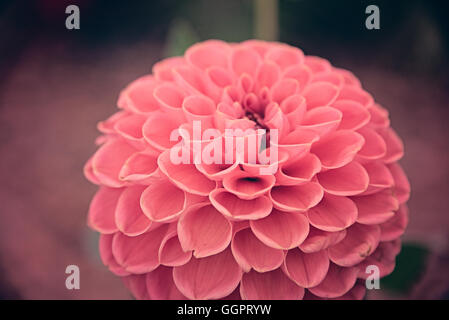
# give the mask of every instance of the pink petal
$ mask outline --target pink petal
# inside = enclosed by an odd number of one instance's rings
[[[83,172],[86,179],[90,182],[94,184],[100,184],[100,182],[93,172],[92,161],[93,161],[93,157],[92,157],[88,159],[83,168]]]
[[[286,152],[291,160],[293,158],[298,158],[303,155],[307,153],[310,149],[313,143],[317,141],[319,137],[314,131],[305,129],[299,127],[285,136],[281,137],[278,143],[271,141],[272,147],[277,147],[279,153]]]
[[[245,85],[249,87],[245,89],[240,89],[240,91],[244,93],[242,104],[242,105],[244,109],[254,113],[262,114],[263,112],[263,106],[267,105],[266,104],[264,100],[262,103],[262,97],[260,100],[255,93],[244,91],[246,90],[250,91],[252,89],[249,89],[250,83],[252,87],[252,84],[248,80],[248,84]],[[265,86],[262,90],[268,90]],[[249,77],[246,73],[241,78],[244,76]],[[242,86],[243,84],[238,83]]]
[[[140,113],[145,114],[159,109],[159,104],[155,99],[153,95],[154,89],[158,84],[153,76],[144,76],[132,82],[126,89],[121,92],[119,99],[117,103],[119,107],[128,110],[132,111],[134,113]]]
[[[259,90],[264,87],[270,88],[277,82],[280,77],[280,70],[278,66],[274,63],[270,62],[263,62],[259,67],[257,71],[256,77],[256,81],[257,89],[260,89]]]
[[[271,96],[272,100],[280,104],[286,98],[299,92],[299,84],[295,79],[291,79],[287,78],[289,79],[284,79],[279,81],[272,86],[271,91]]]
[[[267,246],[257,239],[249,228],[246,228],[235,233],[232,240],[232,252],[236,260],[245,272],[249,272],[251,268],[259,272],[267,272],[276,269],[281,266],[284,260],[284,254],[282,250],[272,248]]]
[[[346,85],[341,88],[341,89],[338,95],[337,101],[340,100],[349,100],[358,102],[364,106],[365,108],[369,108],[370,107],[374,104],[374,100],[372,96],[367,92],[361,88],[360,88],[356,86]]]
[[[197,169],[204,175],[209,179],[215,181],[222,180],[228,176],[232,176],[235,172],[239,170],[239,162],[236,161],[232,164],[217,164],[213,163],[211,164],[199,163],[195,164]]]
[[[129,236],[134,236],[139,235],[147,231],[150,227],[152,223],[144,214],[140,206],[140,198],[145,186],[132,186],[125,189],[121,194],[118,200],[115,212],[115,218],[118,229],[125,234]]]
[[[408,209],[405,204],[401,204],[398,210],[393,217],[384,223],[380,224],[381,232],[381,236],[380,241],[390,241],[396,239],[402,235],[405,231],[405,229],[408,223],[409,217]]]
[[[181,66],[173,69],[174,78],[176,85],[184,91],[189,94],[206,94],[204,75],[198,72],[196,68],[188,66]]]
[[[327,249],[327,248],[332,246],[343,240],[346,235],[346,229],[340,231],[334,232],[329,232],[318,229],[311,226],[309,233],[306,239],[299,247],[303,252],[308,253],[316,252]]]
[[[366,125],[370,120],[371,116],[368,110],[361,104],[355,101],[347,100],[339,100],[332,103],[332,107],[338,109],[342,114],[342,119],[338,128],[342,130],[356,130]]]
[[[210,192],[216,188],[216,182],[210,180],[199,171],[197,169],[193,163],[187,164],[179,163],[181,164],[173,164],[170,158],[170,150],[167,150],[160,155],[158,159],[158,164],[161,171],[177,186],[187,192],[198,195],[208,196]]]
[[[121,169],[119,173],[119,178],[120,180],[136,182],[143,182],[147,181],[150,177],[155,176],[158,166],[157,165],[157,154],[150,154],[146,152],[136,152],[127,159]]]
[[[392,273],[395,267],[397,254],[400,252],[401,247],[401,243],[399,239],[393,241],[385,242],[381,242],[375,252],[362,262],[358,266],[360,270],[359,275],[360,278],[365,279],[372,273],[366,272],[368,266],[373,265],[377,266],[379,269],[379,277],[384,277]]]
[[[290,131],[290,124],[287,117],[283,113],[281,109],[277,103],[270,103],[265,109],[265,115],[264,122],[265,126],[271,129],[279,129],[279,136],[282,137]]]
[[[374,194],[363,196],[357,196],[351,198],[357,206],[359,214],[356,221],[362,224],[377,224],[385,222],[390,219],[394,215],[394,211],[398,210],[399,204],[396,198],[392,194],[391,190],[384,190],[386,191],[381,191]]]
[[[331,132],[336,130],[339,125],[342,118],[342,113],[338,110],[334,108],[330,107],[317,107],[307,112],[301,122],[301,126],[307,129],[312,130],[321,136],[323,136]]]
[[[246,95],[251,94],[255,94],[253,93],[252,93],[254,86],[254,82],[253,78],[249,75],[245,73],[241,75],[240,75],[237,81],[237,83],[236,85],[238,90],[244,94]]]
[[[347,130],[340,130],[330,134],[313,145],[311,150],[320,160],[323,168],[332,169],[339,168],[351,162],[364,144],[364,138],[359,134],[355,132]]]
[[[127,111],[119,111],[110,116],[109,118],[103,121],[98,122],[97,127],[98,130],[102,133],[106,134],[115,133],[115,131],[114,127],[117,122],[122,119],[128,117],[131,113]]]
[[[371,118],[370,125],[376,128],[385,128],[390,126],[390,123],[388,110],[385,109],[379,105],[375,103],[375,104],[367,110],[370,112]]]
[[[213,255],[223,251],[230,243],[232,236],[232,224],[218,211],[214,207],[208,203],[199,203],[190,207],[181,217],[178,222],[178,236],[184,251],[193,250],[193,255],[197,258],[201,258]]]
[[[280,150],[282,151],[277,150],[274,146],[271,146],[258,153],[258,160],[264,159],[263,164],[258,161],[252,162],[245,162],[244,158],[240,163],[241,168],[246,172],[252,175],[268,175],[276,173],[279,167],[288,160],[288,152]],[[273,141],[269,142],[274,145]],[[274,155],[270,154],[274,151]]]
[[[126,139],[133,141],[141,141],[143,137],[142,132],[142,127],[147,118],[146,116],[137,114],[133,114],[122,118],[115,123],[114,128],[120,135]]]
[[[304,253],[297,249],[289,250],[285,258],[285,269],[289,278],[295,282],[299,287],[308,288],[316,286],[326,277],[329,267],[329,260],[327,252],[326,250],[312,253]]]
[[[147,300],[149,299],[147,290],[146,281],[146,275],[141,274],[143,275],[130,275],[122,278],[123,281],[125,285],[137,300]]]
[[[216,107],[214,101],[208,97],[196,95],[193,95],[186,98],[182,104],[182,108],[186,118],[189,121],[201,121],[202,127],[207,128],[212,127],[214,115],[216,110]]]
[[[288,67],[284,70],[283,77],[285,78],[289,78],[294,79],[298,82],[299,86],[299,90],[301,93],[304,89],[309,83],[312,77],[312,73],[311,69],[304,65],[296,65]]]
[[[182,116],[180,111],[185,95],[178,87],[171,83],[164,83],[155,88],[154,93],[154,97],[158,102],[161,106],[161,109],[166,111],[169,115],[175,117],[180,121],[185,120]]]
[[[276,179],[276,183],[282,185],[292,185],[301,184],[310,181],[317,173],[321,171],[321,164],[319,160],[314,154],[308,154],[298,160],[289,163],[283,164],[275,175]]]
[[[288,46],[276,46],[268,51],[265,56],[265,60],[272,61],[279,66],[281,70],[283,70],[290,66],[295,65],[299,65],[303,63],[304,59],[304,53],[299,49],[294,47]]]
[[[358,156],[363,158],[372,160],[373,159],[378,159],[384,157],[386,153],[387,149],[386,143],[383,139],[377,132],[372,129],[365,127],[357,131],[364,137],[365,143],[358,153]]]
[[[332,68],[328,60],[315,56],[305,56],[304,64],[314,73],[327,72],[331,71]]]
[[[241,103],[238,101],[242,101],[243,97],[243,92],[242,92],[235,86],[229,85],[223,89],[222,98],[221,97],[221,102],[226,103],[230,105],[234,105],[236,102]]]
[[[157,80],[162,81],[172,81],[174,80],[172,72],[173,68],[185,65],[186,61],[185,61],[184,57],[172,57],[161,60],[153,65],[152,72]]]
[[[355,195],[363,192],[367,189],[369,182],[369,177],[365,169],[357,162],[353,161],[343,167],[322,172],[317,175],[320,184],[326,192],[336,195],[346,196]]]
[[[402,168],[399,164],[395,163],[391,163],[393,164],[388,165],[388,167],[393,177],[394,181],[394,194],[400,203],[403,203],[407,202],[410,196],[410,184],[407,177],[404,172]]]
[[[185,55],[187,62],[201,69],[207,69],[208,67],[215,66],[226,68],[227,67],[229,46],[224,42],[216,40],[210,40],[200,43],[196,44],[192,46],[186,51]]]
[[[170,139],[172,132],[178,128],[179,124],[178,120],[174,119],[165,113],[154,113],[149,116],[142,129],[144,138],[150,145],[158,150],[163,151],[170,148],[178,142],[176,141],[171,141]]]
[[[225,216],[237,220],[248,220],[264,218],[272,212],[272,202],[268,197],[264,196],[259,197],[252,200],[244,200],[222,188],[218,188],[210,193],[209,198],[214,207]]]
[[[350,226],[356,221],[358,214],[357,208],[354,202],[349,198],[342,196],[336,196],[331,194],[325,193],[321,202],[317,205],[307,211],[307,216],[311,225],[321,230],[331,232],[340,231],[345,229]]]
[[[309,230],[309,224],[304,214],[298,213],[287,213],[273,209],[270,215],[262,219],[249,221],[251,229],[257,238],[265,244],[273,248],[287,250],[299,246],[307,237]]]
[[[313,75],[312,82],[325,82],[330,83],[334,85],[339,88],[343,87],[344,81],[344,80],[342,76],[338,73],[334,71],[324,71],[326,72],[321,72]]]
[[[230,73],[227,69],[219,67],[211,67],[206,70],[207,79],[211,82],[211,83],[219,88],[224,88],[232,84],[232,79]]]
[[[126,271],[136,274],[141,274],[153,271],[155,269],[159,266],[158,252],[162,240],[167,230],[168,225],[164,225],[156,229],[135,237],[129,237],[121,233],[116,233],[113,240],[112,247],[112,251],[115,258],[120,265],[124,267]]]
[[[317,183],[313,182],[308,182],[300,185],[290,186],[277,186],[272,188],[270,192],[270,198],[272,199],[274,207],[280,210],[290,212],[299,211],[303,212],[313,207],[318,204],[321,200],[323,196],[323,190],[321,186]]]
[[[160,222],[169,222],[175,220],[185,210],[188,201],[186,193],[175,186],[166,179],[159,179],[152,182],[143,192],[141,196],[141,202],[140,200],[141,207],[144,213],[150,220]],[[170,201],[167,201],[167,195],[170,195]]]
[[[186,263],[191,259],[192,253],[191,251],[184,251],[179,240],[177,232],[177,223],[172,223],[163,239],[162,239],[158,254],[159,260],[162,265],[169,266],[177,266],[182,265]]]
[[[301,95],[295,94],[284,99],[280,105],[280,107],[283,113],[287,118],[291,127],[295,127],[300,124],[303,118],[306,111],[306,102],[305,98]]]
[[[335,72],[336,72],[343,76],[344,81],[346,85],[350,85],[358,87],[361,87],[361,83],[353,73],[347,70],[339,68],[333,68]]]
[[[112,253],[112,245],[114,234],[100,234],[99,243],[99,247],[100,257],[104,265],[108,267],[111,272],[118,276],[126,276],[131,274],[125,270],[122,266],[118,264]]]
[[[241,117],[243,113],[240,103],[236,102],[232,104],[230,104],[223,102],[217,104],[217,109],[214,115],[214,122],[215,128],[219,129],[222,133],[226,127],[226,121],[231,121]]]
[[[334,300],[362,300],[364,297],[366,293],[366,284],[356,283],[353,288],[352,288],[345,294],[339,297],[335,298],[332,299]]]
[[[186,98],[183,103],[183,109],[188,115],[200,117],[203,116],[208,116],[212,115],[215,111],[215,103],[210,99],[205,96],[197,95],[193,95]]]
[[[239,76],[239,77],[236,85],[239,91],[246,95],[251,94],[255,94],[253,93],[252,93],[254,86],[254,82],[252,77],[245,73]]]
[[[115,135],[111,134],[105,134],[97,137],[94,142],[96,144],[94,145],[100,146],[104,144],[108,141],[113,140],[115,137]]]
[[[218,254],[199,259],[193,258],[186,264],[182,266],[174,267],[173,274],[173,279],[177,287],[187,298],[203,300],[208,299],[218,299],[229,295],[238,285],[241,279],[242,270],[234,260],[230,248]]]
[[[315,82],[306,86],[302,94],[306,99],[307,109],[310,110],[316,107],[325,106],[331,105],[335,100],[338,96],[339,90],[336,86],[326,82]]]
[[[221,300],[242,300],[240,294],[240,286],[237,286],[237,287],[232,293],[227,296],[220,299]]]
[[[251,120],[244,118],[240,118],[242,119],[225,119],[224,124],[224,128],[229,129],[241,129],[245,131],[247,129],[253,129],[255,125],[255,122]]]
[[[370,180],[369,185],[369,189],[375,190],[376,189],[389,188],[394,185],[394,181],[393,177],[391,173],[388,169],[386,165],[379,161],[368,162],[363,164],[363,165],[369,176]]]
[[[348,292],[355,284],[357,279],[358,269],[354,267],[340,267],[336,265],[331,263],[326,277],[318,286],[308,289],[315,295],[324,298],[336,298],[341,296]]]
[[[242,47],[234,50],[231,57],[231,69],[238,75],[245,73],[249,75],[254,75],[261,61],[260,57],[255,51],[242,46]]]
[[[88,221],[88,225],[95,230],[101,233],[106,234],[114,233],[118,230],[115,219],[115,212],[117,205],[118,200],[124,189],[120,189],[105,187],[104,186],[99,189],[95,195],[92,200],[89,208]]]
[[[256,198],[264,194],[272,188],[275,182],[274,176],[270,175],[265,175],[255,176],[248,173],[244,171],[236,171],[233,175],[229,175],[223,179],[223,187],[228,191],[234,194],[240,198],[247,200],[251,200]]]
[[[207,152],[207,148],[212,149],[209,151],[215,151],[215,148],[224,149],[224,146],[220,145],[222,138],[220,130],[207,128],[201,125],[197,126],[191,122],[181,124],[177,132],[178,138],[181,137],[181,141],[170,150],[170,157],[167,156],[170,161],[174,164],[183,163],[199,163],[203,162],[203,153]],[[219,162],[215,160],[215,152],[212,152],[214,162]],[[181,156],[182,161],[178,161],[177,155]],[[169,158],[175,156],[173,160]],[[207,158],[204,162],[209,162]],[[199,157],[198,160],[194,158]],[[218,155],[222,157],[222,154]]]
[[[246,40],[242,42],[242,45],[249,47],[255,51],[261,56],[259,57],[264,57],[266,53],[271,47],[272,46],[270,42],[261,40],[253,39],[249,39],[251,40]]]
[[[173,280],[173,268],[160,266],[152,272],[146,274],[146,284],[149,298],[152,300],[186,300],[186,298],[178,289],[175,284]]]
[[[382,160],[386,163],[392,163],[399,160],[403,156],[404,152],[404,147],[402,141],[396,133],[392,128],[382,128],[377,131],[382,137],[386,144],[387,150],[385,155]]]
[[[346,237],[339,243],[329,248],[328,251],[330,260],[336,264],[343,267],[349,267],[358,264],[375,251],[379,243],[380,235],[380,229],[378,225],[371,226],[359,224],[355,224],[347,229]]]
[[[124,182],[119,179],[119,173],[124,163],[132,154],[136,152],[136,149],[122,140],[116,139],[108,141],[99,148],[92,159],[92,169],[93,173],[102,184],[107,186],[116,188],[124,185]]]
[[[243,300],[301,300],[304,295],[304,288],[298,286],[283,273],[281,269],[278,269],[273,271],[261,273],[254,271],[252,271],[243,275],[240,287],[240,293]]]

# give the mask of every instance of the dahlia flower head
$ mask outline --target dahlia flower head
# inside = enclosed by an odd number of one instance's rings
[[[97,126],[102,135],[97,139],[98,149],[85,165],[85,177],[100,187],[89,206],[88,225],[100,233],[99,248],[103,263],[115,274],[122,278],[136,299],[362,299],[365,294],[365,281],[370,275],[366,268],[375,265],[381,277],[392,273],[401,245],[400,238],[408,222],[407,202],[410,188],[407,178],[397,161],[403,156],[403,143],[391,127],[387,110],[379,106],[351,72],[332,66],[326,59],[304,55],[300,49],[282,43],[253,40],[237,43],[210,40],[192,45],[183,56],[164,59],[153,66],[152,73],[133,81],[120,93],[117,112]],[[244,148],[224,148],[227,129],[241,129],[244,133],[234,139],[244,140]],[[256,142],[258,153],[277,154],[277,159],[268,163],[250,157],[247,151]],[[201,153],[211,146],[215,160],[234,154],[229,161],[198,161]],[[218,135],[198,139],[193,132],[198,123],[202,134],[212,128]],[[190,151],[182,163],[173,161],[173,156],[185,150]],[[262,143],[260,137],[271,137],[275,131],[277,139]],[[246,134],[248,128],[258,134]]]

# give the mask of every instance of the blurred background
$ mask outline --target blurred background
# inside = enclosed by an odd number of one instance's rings
[[[195,42],[212,38],[234,41],[256,38],[282,41],[300,47],[306,54],[322,56],[337,66],[351,70],[360,78],[365,89],[372,93],[377,101],[389,110],[392,124],[405,142],[406,152],[401,162],[411,182],[412,194],[409,203],[411,218],[395,273],[380,281],[382,290],[368,291],[367,299],[449,299],[449,128],[449,6],[446,1],[402,0],[393,1],[321,0],[169,0],[159,1],[53,0],[2,0],[0,7],[0,299],[131,299],[122,282],[104,267],[99,259],[96,234],[86,227],[86,217],[89,203],[96,189],[82,175],[83,164],[95,150],[96,123],[115,112],[117,95],[124,86],[136,78],[150,72],[152,64],[164,57],[182,54],[187,47]],[[65,268],[71,264],[79,265],[81,275],[81,290],[67,290]],[[72,3],[80,8],[80,30],[67,30],[65,7]],[[365,8],[372,3],[380,8],[380,30],[367,30]]]

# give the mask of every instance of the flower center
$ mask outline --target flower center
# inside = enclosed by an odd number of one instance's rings
[[[245,115],[244,117],[256,123],[255,128],[258,129],[260,128],[269,131],[269,128],[266,127],[263,120],[263,116],[255,112],[245,110]]]
[[[252,121],[256,123],[255,128],[258,129],[265,129],[268,133],[269,129],[264,122],[264,107],[259,98],[258,98],[253,94],[245,96],[242,102],[242,106],[245,113],[243,117]]]

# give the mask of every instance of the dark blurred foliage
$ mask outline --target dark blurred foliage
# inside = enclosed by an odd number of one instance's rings
[[[429,258],[429,250],[421,245],[414,243],[402,245],[400,254],[396,257],[396,267],[392,274],[389,275],[382,279],[382,286],[392,291],[393,293],[406,294],[411,291],[417,280],[423,276],[428,258]]]
[[[388,67],[401,71],[421,73],[431,72],[442,76],[446,75],[447,65],[449,54],[449,2],[437,0],[430,1],[418,0],[356,0],[327,1],[323,0],[312,1],[302,0],[286,0],[280,2],[280,8],[281,40],[301,46],[305,51],[312,51],[317,55],[327,55],[330,48],[342,48],[341,53],[346,55],[354,50],[358,57],[363,57],[363,63],[372,63],[377,60],[384,60]],[[380,30],[366,30],[365,25],[365,8],[372,3],[380,8]]]
[[[437,0],[430,1],[420,0],[338,0],[280,0],[279,4],[280,40],[301,46],[305,50],[317,55],[326,55],[329,47],[339,47],[363,52],[371,59],[384,59],[394,68],[415,72],[442,72],[441,63],[447,64],[449,56],[449,2]],[[80,41],[85,46],[101,46],[112,42],[127,43],[143,39],[164,40],[174,18],[189,21],[201,40],[209,38],[219,38],[229,41],[239,41],[252,37],[253,13],[251,0],[210,1],[206,0],[124,1],[93,0],[2,0],[0,6],[0,28],[9,32],[2,32],[0,36],[0,51],[11,59],[29,39],[38,34],[44,34],[48,37],[53,37],[55,41],[62,41],[68,32],[63,28],[66,15],[62,14],[68,4],[78,4],[81,12],[81,27],[70,40]],[[365,28],[365,8],[371,4],[375,4],[380,8],[381,18],[381,29],[369,31]],[[10,64],[3,59],[0,63],[4,66]]]

